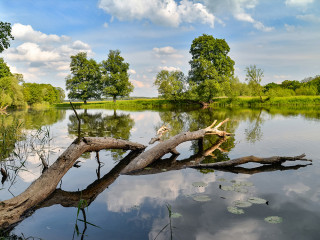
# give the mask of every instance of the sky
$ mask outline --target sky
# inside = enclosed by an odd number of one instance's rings
[[[180,70],[187,75],[190,68],[189,62],[191,58],[189,52],[192,41],[203,34],[208,34],[220,39],[225,39],[230,47],[229,55],[235,62],[235,74],[241,82],[245,82],[245,67],[254,64],[265,72],[262,84],[273,82],[279,83],[285,80],[300,80],[320,74],[320,0],[153,0],[31,0],[0,0],[0,21],[11,23],[14,40],[9,48],[0,54],[11,68],[11,72],[23,74],[25,82],[47,83],[65,89],[65,78],[70,72],[70,56],[85,51],[89,57],[99,62],[107,59],[109,50],[120,50],[123,57],[130,65],[130,81],[134,84],[135,88],[131,96],[155,97],[159,94],[153,83],[158,72],[162,70]]]

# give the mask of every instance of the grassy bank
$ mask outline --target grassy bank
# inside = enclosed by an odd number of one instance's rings
[[[89,109],[98,108],[112,109],[129,110],[146,110],[173,109],[179,107],[192,107],[198,107],[198,104],[191,104],[185,101],[177,101],[158,99],[137,99],[133,100],[117,100],[115,104],[113,101],[94,101],[90,102],[90,101],[85,104],[82,102],[73,102],[73,105],[77,108]],[[58,104],[55,104],[55,107],[60,108],[70,108],[70,103],[62,103]]]
[[[320,106],[320,96],[292,96],[290,97],[275,97],[273,98],[263,97],[263,102],[261,102],[259,97],[239,97],[234,99],[226,98],[218,98],[214,99],[212,105],[215,106],[227,106],[231,107],[235,106],[246,107],[272,106]]]
[[[93,101],[86,104],[82,102],[73,102],[73,104],[76,108],[89,109],[95,109],[99,108],[104,109],[135,110],[135,111],[144,110],[160,110],[162,109],[167,110],[179,108],[197,108],[200,106],[196,102],[192,103],[191,101],[176,101],[160,99],[137,99],[133,100],[117,100],[115,104],[113,101]],[[275,97],[273,98],[263,97],[263,102],[261,102],[259,97],[240,97],[232,99],[228,98],[215,98],[211,104],[211,106],[216,107],[262,107],[273,106],[282,107],[289,106],[287,107],[304,106],[320,106],[320,96],[294,96],[290,97]],[[53,105],[58,108],[70,108],[70,104],[66,102],[67,103],[62,103]]]

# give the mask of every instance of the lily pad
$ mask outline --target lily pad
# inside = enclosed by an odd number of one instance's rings
[[[234,191],[234,187],[232,186],[221,186],[220,188],[225,191]]]
[[[178,218],[182,216],[180,213],[174,212],[172,213],[171,214],[171,218]]]
[[[254,204],[266,204],[267,202],[267,200],[260,198],[256,197],[252,197],[248,199],[248,201]]]
[[[240,208],[244,208],[252,206],[252,203],[251,203],[247,201],[244,201],[238,200],[233,202],[234,206]]]
[[[236,207],[231,206],[227,207],[227,209],[230,213],[237,214],[244,214],[244,210],[242,209],[237,208],[237,207]]]
[[[217,181],[225,182],[228,181],[224,178],[221,178],[217,179]]]
[[[236,192],[243,193],[248,193],[248,189],[241,187],[234,187],[234,191]]]
[[[211,198],[209,196],[205,195],[197,195],[193,197],[194,200],[200,202],[206,202],[211,200]]]
[[[243,181],[238,183],[242,186],[250,187],[254,185],[252,182],[247,181]]]
[[[195,187],[205,187],[208,185],[206,183],[202,182],[194,182],[191,184]]]
[[[270,217],[266,217],[264,220],[269,223],[275,224],[280,223],[282,223],[283,219],[281,217],[275,216],[268,216]]]

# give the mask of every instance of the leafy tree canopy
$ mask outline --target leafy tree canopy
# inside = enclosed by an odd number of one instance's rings
[[[14,75],[11,72],[9,66],[5,63],[3,58],[0,58],[0,78],[10,76]]]
[[[115,102],[118,96],[121,97],[129,96],[129,94],[133,91],[134,87],[129,80],[129,76],[128,72],[129,68],[129,63],[124,62],[124,58],[120,55],[120,50],[110,50],[108,56],[107,60],[102,61],[101,66],[102,78],[103,94],[107,97],[111,96]]]
[[[234,62],[228,55],[230,49],[227,43],[224,39],[216,39],[210,35],[203,34],[203,35],[193,40],[190,50],[193,59],[189,62],[191,66],[191,70],[189,72],[189,77],[190,81],[199,83],[209,79],[214,79],[216,76],[229,77],[233,76],[234,72]]]
[[[167,99],[171,99],[176,100],[181,98],[182,96],[185,85],[186,79],[184,75],[181,71],[172,71],[170,72],[166,70],[162,70],[157,74],[156,79],[154,83],[154,85],[158,87],[158,93],[162,96]]]
[[[0,21],[0,53],[2,52],[9,47],[10,47],[10,39],[14,40],[14,38],[11,34],[11,24],[9,23]]]
[[[81,52],[76,55],[71,57],[71,61],[70,65],[71,71],[71,75],[66,77],[66,89],[69,90],[68,99],[78,99],[83,100],[85,104],[88,99],[100,99],[101,94],[100,93],[101,73],[100,72],[99,65],[96,61],[92,59],[88,60],[87,57],[87,53]]]

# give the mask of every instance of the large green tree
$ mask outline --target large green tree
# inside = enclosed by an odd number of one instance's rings
[[[157,86],[159,95],[160,95],[167,99],[171,99],[176,100],[181,99],[185,85],[186,79],[184,75],[181,71],[172,71],[170,72],[166,70],[162,70],[157,74],[156,79],[154,83],[155,86]]]
[[[199,99],[208,101],[212,99],[212,97],[217,96],[223,88],[221,85],[226,82],[230,82],[230,78],[234,76],[234,62],[228,55],[230,49],[227,43],[224,39],[217,39],[210,35],[203,34],[203,35],[193,40],[190,50],[193,59],[189,62],[191,66],[191,70],[189,72],[189,83],[193,90],[197,92]]]
[[[124,62],[124,58],[120,55],[120,50],[110,50],[108,56],[107,60],[102,61],[101,65],[102,79],[102,88],[103,94],[107,97],[112,97],[115,103],[118,96],[121,97],[129,96],[129,94],[133,91],[134,87],[129,80],[129,76],[128,72],[129,68],[129,63]]]
[[[88,99],[100,99],[101,97],[100,87],[101,79],[101,75],[99,65],[94,59],[87,59],[87,53],[81,52],[76,55],[71,57],[71,61],[70,65],[71,71],[71,75],[66,77],[66,89],[69,90],[68,97],[70,99],[77,99],[82,100],[86,104]]]
[[[11,35],[11,24],[9,23],[0,21],[0,53],[2,52],[9,47],[10,47],[10,39],[14,40],[13,39],[15,38]]]

